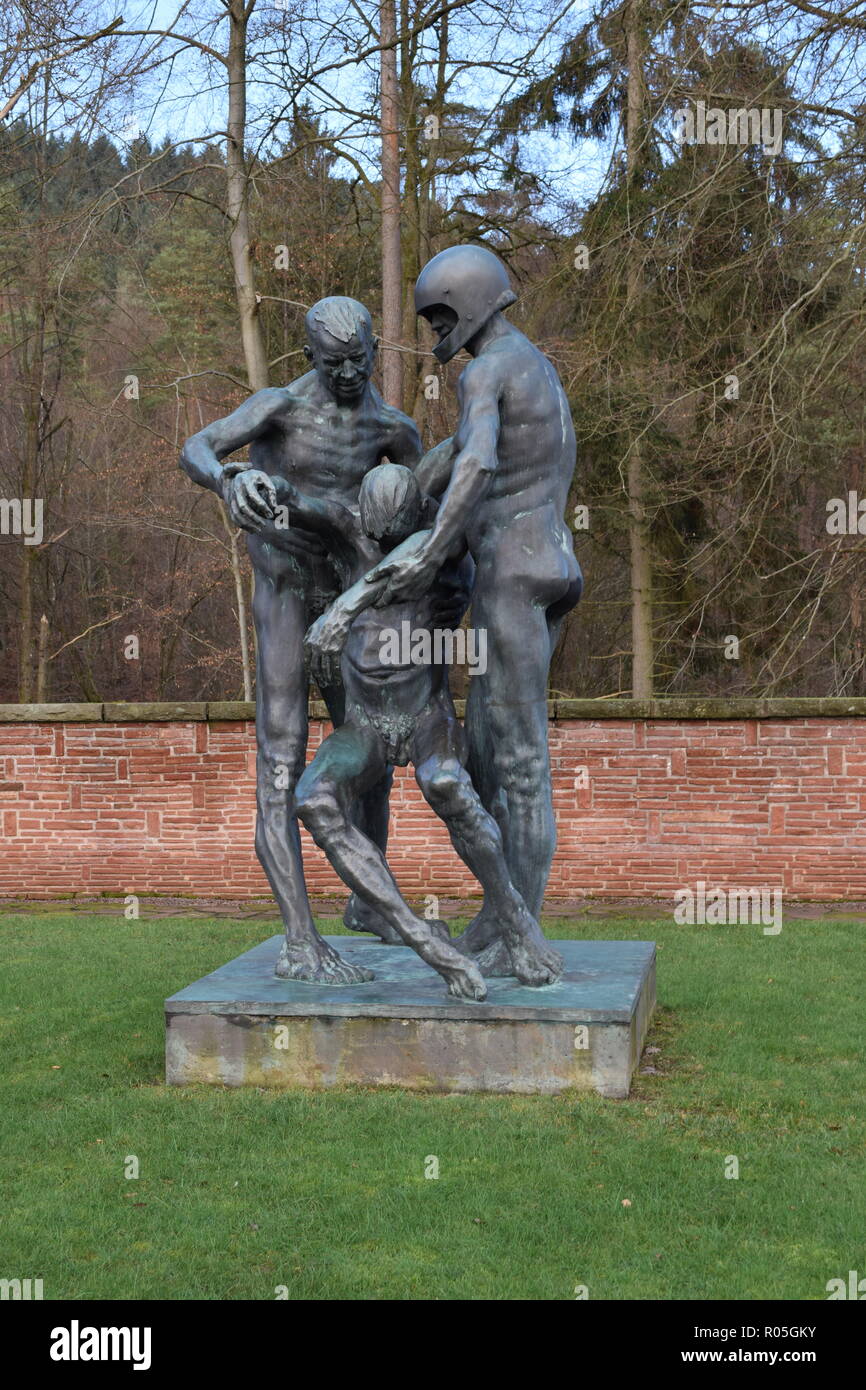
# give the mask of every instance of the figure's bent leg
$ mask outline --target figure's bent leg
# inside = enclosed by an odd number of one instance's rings
[[[377,847],[384,857],[387,849],[389,824],[389,803],[393,779],[393,770],[389,767],[385,774],[363,796],[359,797],[352,809],[352,820],[358,827]],[[377,935],[385,944],[403,944],[403,939],[372,906],[353,892],[347,903],[343,919],[345,926],[351,930]]]
[[[257,572],[254,605],[257,640],[257,814],[255,848],[276,900],[285,930],[285,940],[275,972],[281,977],[350,984],[373,976],[347,963],[322,939],[314,926],[304,879],[299,832],[293,811],[294,789],[304,764],[307,729],[307,683],[304,675],[302,643],[307,624],[303,601],[296,593]]]
[[[352,820],[378,847],[384,855],[387,848],[389,820],[389,801],[394,771],[389,767],[381,779],[358,799],[351,811]],[[350,930],[376,935],[386,944],[403,944],[402,939],[394,930],[370,905],[353,893],[348,899],[343,917],[343,923]],[[343,689],[327,687],[321,690],[335,728],[340,727],[345,719],[345,697]]]
[[[443,721],[425,731],[424,746],[417,746],[416,778],[427,801],[448,827],[455,848],[485,890],[483,916],[491,928],[491,942],[473,958],[484,974],[515,975],[523,984],[542,985],[554,983],[562,974],[563,960],[547,941],[510,878],[504,855],[502,838],[496,821],[483,807],[451,737],[447,722]]]
[[[299,782],[296,798],[297,814],[345,883],[388,922],[403,940],[447,980],[449,992],[459,997],[483,999],[487,990],[477,969],[449,943],[431,930],[431,924],[415,916],[404,900],[384,858],[377,846],[350,821],[349,808],[355,799],[382,777],[387,763],[380,739],[372,730],[345,725],[328,738]]]

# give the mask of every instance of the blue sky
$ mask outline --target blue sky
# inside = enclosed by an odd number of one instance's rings
[[[198,54],[185,54],[153,74],[126,105],[118,122],[118,135],[127,141],[144,129],[154,142],[168,135],[174,140],[195,140],[224,128],[226,97],[223,71]],[[560,193],[575,198],[588,195],[597,188],[607,165],[610,150],[592,141],[583,141],[576,147],[569,139],[537,134],[524,142],[536,166],[553,182]],[[519,90],[509,84],[507,77],[479,66],[470,66],[454,87],[454,96],[480,108],[492,111],[506,90]],[[341,103],[369,113],[376,59],[329,74],[324,83]],[[124,6],[125,26],[131,29],[163,27],[175,21],[179,7],[177,0],[149,0],[132,8]],[[375,132],[369,132],[369,122],[359,121],[351,129],[335,114],[327,118],[333,131],[342,128],[351,150],[373,174],[378,155]],[[592,6],[581,0],[570,6],[554,34],[540,47],[537,59],[540,69],[557,52],[563,36],[589,14]],[[256,79],[254,71],[250,85],[249,106],[251,135],[257,129],[259,113],[267,114],[276,99],[272,86]],[[477,36],[471,31],[463,37],[462,50],[469,64],[486,62],[492,56],[487,28],[479,25]],[[200,34],[206,19],[218,13],[215,0],[199,0],[182,18],[181,27],[189,27],[194,13],[200,18],[191,30]],[[285,19],[278,0],[260,0],[256,13],[263,22],[277,23]],[[498,51],[505,62],[519,51],[521,41],[506,36]],[[317,107],[324,105],[322,91],[309,90],[308,96]],[[217,32],[219,49],[225,48],[226,23]],[[364,13],[374,13],[376,7],[366,4]]]

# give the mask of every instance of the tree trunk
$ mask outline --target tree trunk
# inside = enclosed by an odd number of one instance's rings
[[[230,246],[240,323],[242,344],[249,383],[254,391],[269,385],[268,365],[256,298],[249,214],[249,181],[245,155],[246,95],[246,35],[248,16],[244,0],[231,0],[229,11],[230,34],[227,63],[228,77],[228,134],[226,150],[227,176],[227,212],[230,224]]]
[[[641,442],[634,439],[629,450],[627,474],[631,574],[632,652],[632,693],[634,698],[650,698],[653,693],[654,646],[653,639],[653,569],[650,525],[647,507],[647,477]],[[640,8],[641,0],[629,0],[626,13],[628,66],[626,130],[627,179],[631,193],[641,157],[644,123],[643,47]],[[638,235],[629,228],[627,287],[631,341],[641,351],[639,332],[642,292],[642,247]],[[629,221],[632,216],[632,203],[629,199]]]
[[[381,136],[382,140],[381,177],[382,301],[382,365],[383,395],[386,403],[398,407],[402,406],[402,367],[401,354],[396,345],[400,344],[402,323],[402,275],[401,271],[399,115],[396,41],[396,21],[395,0],[380,0],[380,43],[392,45],[381,50]]]
[[[47,693],[48,656],[47,652],[49,632],[49,624],[47,616],[43,614],[40,621],[38,644],[38,654],[36,700],[38,704],[46,703]]]
[[[35,505],[38,480],[42,419],[42,394],[45,354],[45,313],[40,303],[37,322],[33,334],[33,350],[29,355],[23,469],[21,475],[21,495],[22,507],[29,498],[31,505]],[[27,704],[32,700],[34,664],[34,623],[35,547],[25,543],[22,537],[19,576],[19,701]]]
[[[436,194],[435,186],[447,86],[447,63],[449,40],[448,17],[445,13],[437,26],[437,52],[436,72],[432,91],[426,94],[410,76],[406,82],[405,69],[401,70],[401,92],[403,96],[403,117],[407,124],[405,185],[416,185],[410,209],[411,225],[410,264],[404,286],[404,319],[411,314],[412,332],[406,332],[406,340],[415,347],[415,370],[404,393],[404,408],[414,419],[423,435],[429,422],[428,403],[424,394],[424,378],[434,370],[434,363],[421,355],[421,343],[427,338],[420,333],[418,319],[414,311],[414,283],[420,271],[434,253],[433,218]],[[402,0],[401,22],[406,30],[409,26],[408,0]],[[405,113],[410,106],[415,118],[410,122]],[[410,140],[409,125],[414,126],[414,138]],[[426,128],[426,117],[433,118]],[[411,89],[411,103],[406,91]]]
[[[415,15],[410,9],[410,0],[400,0],[400,21],[401,31],[399,80],[400,114],[404,126],[405,166],[402,194],[403,223],[402,308],[402,342],[411,352],[403,355],[403,389],[402,408],[410,414],[414,413],[422,378],[422,360],[419,353],[419,334],[418,319],[414,309],[414,286],[423,263],[421,256],[420,210],[423,178],[421,159],[419,123],[419,90],[414,77],[415,44],[408,37]]]
[[[849,585],[851,645],[850,670],[841,672],[841,691],[839,676],[834,692],[861,696],[865,687],[864,672],[863,609],[861,592],[860,569],[859,564],[852,569]],[[863,470],[863,455],[861,450],[854,450],[850,459],[846,487],[862,496]]]
[[[246,701],[254,701],[254,691],[247,621],[248,606],[244,586],[244,572],[241,548],[239,542],[241,532],[232,522],[226,504],[214,495],[214,500],[218,508],[229,539],[231,568],[237,603],[237,615],[241,656],[244,697]],[[198,415],[198,429],[203,428],[205,423],[200,400],[196,402]],[[188,416],[187,421],[187,434],[192,433],[192,423]],[[254,591],[254,578],[251,574],[251,598]]]

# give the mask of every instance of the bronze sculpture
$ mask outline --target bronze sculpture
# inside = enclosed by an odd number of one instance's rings
[[[295,815],[298,811],[353,890],[346,924],[390,940],[407,940],[466,997],[484,997],[480,975],[516,975],[529,984],[551,983],[562,964],[537,927],[555,842],[547,736],[547,684],[550,661],[563,617],[579,599],[583,582],[563,515],[577,451],[567,401],[553,365],[502,314],[515,297],[502,262],[484,247],[460,245],[436,255],[419,276],[415,305],[437,334],[436,356],[445,363],[464,347],[472,358],[458,384],[460,419],[455,435],[423,456],[413,421],[383,404],[370,380],[376,345],[367,311],[354,300],[324,299],[307,314],[308,352],[315,369],[288,388],[258,392],[237,411],[186,441],[181,464],[195,480],[225,496],[234,520],[250,532],[249,547],[256,574],[258,786],[257,850],[281,910],[287,934],[277,973],[297,979],[355,983],[371,973],[343,961],[314,930],[303,880]],[[448,822],[456,847],[486,886],[485,906],[453,946],[443,926],[420,922],[403,902],[384,861],[391,766],[413,758],[421,788]],[[467,710],[468,763],[448,690],[447,670],[386,675],[358,679],[355,658],[397,615],[412,611],[418,626],[458,619],[467,599],[466,548],[475,564],[471,621],[487,633],[488,669],[472,679]],[[303,633],[312,622],[306,644],[336,728],[304,775],[307,685],[302,658]],[[365,529],[358,500],[366,479],[384,460],[413,469],[419,490],[392,475],[370,485]],[[250,442],[250,464],[221,466],[221,459]],[[291,769],[288,792],[275,793],[277,766]],[[289,525],[277,526],[278,511],[288,506]],[[350,692],[348,714],[340,675]]]

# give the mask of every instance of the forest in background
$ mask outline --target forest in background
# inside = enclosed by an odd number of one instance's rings
[[[350,294],[369,306],[382,341],[381,385],[416,419],[427,447],[454,429],[460,360],[440,369],[412,309],[413,280],[431,254],[460,241],[483,241],[505,259],[520,298],[508,315],[555,363],[571,400],[579,457],[569,510],[586,596],[568,620],[550,673],[553,694],[866,695],[862,566],[866,505],[864,240],[866,0],[750,0],[722,5],[680,0],[600,0],[593,6],[505,0],[190,0],[120,8],[97,0],[10,0],[0,22],[0,701],[249,699],[255,683],[246,546],[219,502],[179,472],[182,439],[259,388],[301,375],[304,309],[324,294]],[[692,142],[682,112],[780,112],[778,148],[754,139]],[[15,500],[43,499],[43,531],[34,545],[15,532]]]

